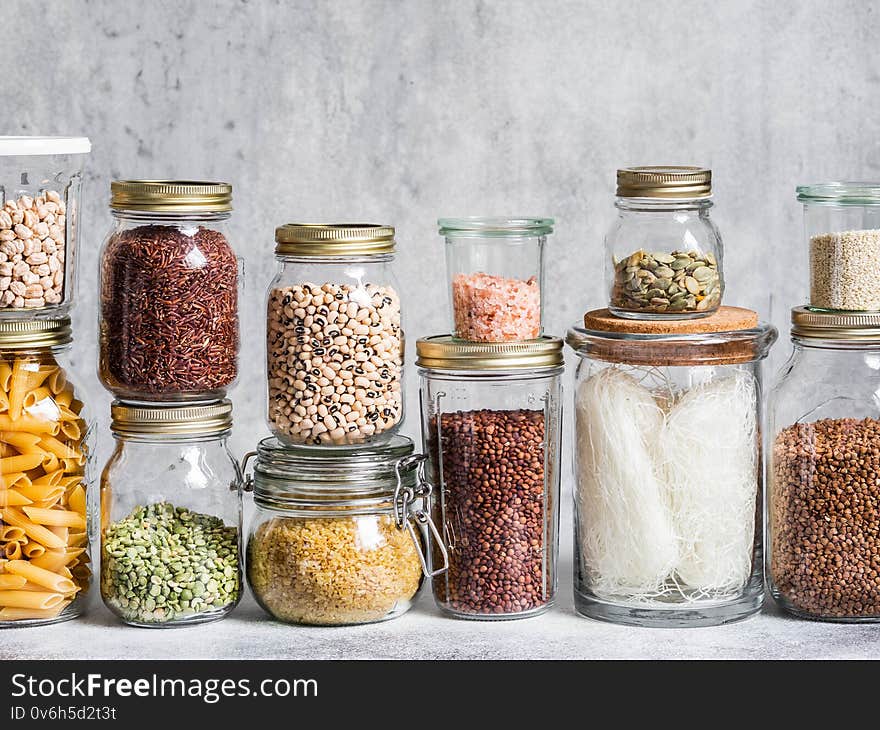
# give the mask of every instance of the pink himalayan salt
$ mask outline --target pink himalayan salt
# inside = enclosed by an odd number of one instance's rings
[[[455,333],[458,338],[481,342],[501,342],[534,339],[540,336],[541,303],[540,288],[535,277],[531,277],[527,281],[477,272],[472,274],[456,274],[453,278],[452,287]]]

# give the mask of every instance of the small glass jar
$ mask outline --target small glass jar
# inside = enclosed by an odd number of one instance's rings
[[[430,491],[422,471],[423,456],[413,455],[413,442],[398,435],[385,444],[322,450],[303,446],[289,448],[274,438],[262,440],[257,451],[244,458],[256,457],[252,480],[256,512],[249,535],[247,569],[249,585],[259,605],[274,618],[291,623],[317,625],[348,625],[382,621],[398,617],[410,608],[424,576],[431,576],[423,545],[440,538],[425,508]],[[442,564],[435,574],[445,569]]]
[[[761,365],[777,335],[774,327],[759,323],[755,312],[726,306],[710,320],[647,323],[616,318],[604,309],[586,314],[586,328],[572,327],[566,340],[580,358],[576,376],[574,456],[575,502],[575,608],[580,615],[621,624],[662,627],[711,626],[743,619],[759,611],[763,601],[762,526]]]
[[[80,190],[85,159],[92,147],[87,137],[15,137],[1,136],[0,141],[0,275],[0,318],[61,317],[68,314],[75,298],[76,286],[76,256],[80,225]]]
[[[810,260],[810,306],[825,310],[866,311],[880,311],[880,182],[830,182],[797,187],[797,197],[804,207],[804,224]]]
[[[767,572],[771,594],[784,610],[805,618],[845,622],[880,621],[880,409],[877,395],[880,390],[880,314],[832,314],[799,307],[793,309],[791,335],[793,350],[768,398],[768,429],[771,440],[767,503],[768,547]]]
[[[432,581],[435,601],[442,611],[454,617],[473,619],[516,619],[543,613],[553,604],[557,585],[557,571],[561,420],[562,340],[547,337],[531,342],[501,345],[465,343],[448,336],[421,338],[417,343],[422,411],[423,442],[430,459],[429,481],[434,485],[433,513],[448,551],[449,570]]]
[[[683,319],[708,316],[720,307],[724,286],[722,267],[723,249],[720,233],[711,218],[711,170],[696,167],[634,167],[617,170],[617,218],[605,238],[610,311],[618,317],[640,319]]]
[[[394,228],[371,224],[343,224],[323,225],[287,224],[276,229],[276,257],[279,269],[268,287],[267,320],[268,427],[282,441],[291,445],[318,445],[330,447],[389,440],[399,429],[404,417],[402,389],[404,346],[399,289],[393,272]]]
[[[178,181],[113,181],[110,206],[115,222],[102,248],[100,267],[100,380],[117,398],[129,402],[206,402],[222,398],[236,379],[239,344],[238,298],[239,265],[225,231],[231,208],[231,186],[225,183]]]
[[[231,612],[239,601],[242,593],[241,524],[241,472],[226,443],[232,426],[232,407],[229,401],[181,407],[124,405],[118,401],[113,403],[111,429],[117,444],[101,475],[101,593],[105,605],[127,625],[152,628],[184,626],[221,619]]]
[[[69,371],[69,352],[72,339],[69,317],[53,320],[0,320],[0,473],[3,485],[0,489],[0,627],[42,625],[70,619],[81,615],[92,578],[90,538],[94,531],[93,500],[90,491],[93,450],[93,424]]]
[[[452,334],[459,339],[478,342],[510,342],[535,339],[543,336],[544,246],[548,234],[553,232],[554,219],[548,218],[510,218],[470,217],[470,218],[439,218],[440,234],[445,236],[448,283],[450,297]]]

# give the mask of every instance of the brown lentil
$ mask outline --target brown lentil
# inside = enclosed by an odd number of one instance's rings
[[[484,410],[442,414],[440,427],[441,449],[439,454],[435,437],[431,445],[435,465],[440,455],[442,461],[442,487],[434,502],[436,522],[443,523],[450,563],[448,572],[433,580],[435,597],[440,604],[455,612],[470,614],[515,614],[531,611],[547,605],[552,595],[553,578],[548,569],[552,559],[547,554],[545,502],[544,411],[532,410]],[[431,426],[431,434],[436,434],[436,416]]]
[[[403,419],[401,381],[403,360],[399,297],[393,288],[369,284],[361,285],[304,283],[299,285],[273,289],[269,297],[267,319],[267,340],[269,391],[269,422],[278,437],[295,444],[348,444],[364,442],[393,429]]]
[[[843,418],[796,424],[781,431],[774,442],[770,497],[771,573],[774,589],[793,610],[817,617],[838,618],[880,617],[880,421],[868,418],[862,420]]]
[[[381,620],[395,613],[404,611],[420,587],[422,571],[415,545],[407,530],[398,530],[391,515],[367,515],[361,516],[304,518],[296,517],[273,518],[258,527],[249,544],[247,569],[250,586],[258,603],[271,615],[283,621],[322,625],[356,624]]]

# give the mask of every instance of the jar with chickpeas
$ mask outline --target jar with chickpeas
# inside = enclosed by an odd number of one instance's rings
[[[399,429],[404,417],[402,387],[404,348],[399,292],[392,270],[395,243],[393,226],[370,224],[288,224],[276,228],[276,255],[278,270],[268,289],[267,326],[268,425],[281,442],[293,445],[343,446],[389,440]]]

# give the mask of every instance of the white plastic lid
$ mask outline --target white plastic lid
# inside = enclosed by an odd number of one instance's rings
[[[34,136],[0,136],[0,156],[21,156],[87,154],[91,151],[91,141],[86,137]]]

